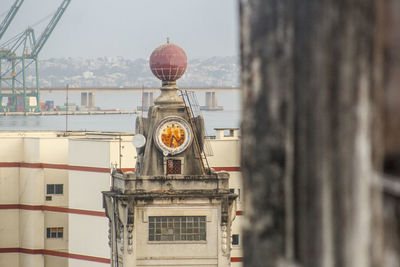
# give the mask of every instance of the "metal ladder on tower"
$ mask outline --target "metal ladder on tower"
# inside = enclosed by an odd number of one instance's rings
[[[210,174],[210,168],[207,156],[212,156],[213,152],[209,140],[204,139],[202,148],[199,142],[198,135],[199,132],[197,128],[196,123],[192,120],[200,115],[201,115],[200,106],[198,103],[197,98],[194,92],[189,92],[186,90],[180,90],[180,94],[184,102],[186,112],[189,118],[189,122],[193,132],[194,136],[195,144],[195,148],[198,154],[200,159],[203,172],[203,175]],[[205,138],[205,129],[203,129],[203,135]]]

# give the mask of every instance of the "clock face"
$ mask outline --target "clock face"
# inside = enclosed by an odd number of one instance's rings
[[[180,146],[184,143],[185,139],[186,133],[183,127],[178,123],[174,122],[171,122],[163,126],[163,128],[161,128],[161,140],[164,145],[170,148],[175,148]]]
[[[172,155],[180,153],[184,151],[188,147],[191,142],[192,137],[192,133],[189,125],[186,121],[179,117],[171,116],[163,119],[159,124],[156,130],[154,138],[159,149],[166,155],[170,154]]]

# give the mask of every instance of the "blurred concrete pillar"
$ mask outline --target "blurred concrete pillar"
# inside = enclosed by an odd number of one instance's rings
[[[243,229],[244,267],[261,266],[272,267],[285,266],[324,267],[373,267],[386,266],[382,261],[382,214],[381,195],[377,174],[381,171],[383,142],[381,138],[381,102],[383,91],[381,80],[383,65],[381,0],[303,1],[281,0],[239,0],[241,31],[241,69],[243,105],[241,151],[241,161],[244,189],[245,223]]]
[[[386,23],[385,27],[387,51],[386,50],[385,75],[384,80],[386,84],[386,94],[384,106],[385,110],[385,151],[384,172],[390,175],[386,177],[385,184],[384,206],[385,210],[384,215],[385,223],[384,227],[385,231],[384,235],[385,245],[385,261],[383,266],[388,267],[396,267],[400,266],[400,190],[392,190],[395,188],[400,188],[400,118],[400,43],[400,1],[396,0],[385,0],[386,6]]]

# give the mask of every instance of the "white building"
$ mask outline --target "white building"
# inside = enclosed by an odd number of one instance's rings
[[[66,135],[62,132],[52,132],[0,132],[0,266],[40,267],[47,266],[73,267],[110,266],[110,253],[108,233],[109,225],[103,209],[101,192],[110,190],[110,165],[121,167],[124,172],[132,171],[136,163],[136,151],[132,144],[132,133],[73,132]],[[229,186],[238,196],[236,210],[236,217],[232,226],[233,244],[230,259],[232,266],[241,266],[241,252],[240,225],[242,217],[241,188],[241,176],[239,166],[239,140],[236,130],[218,129],[215,138],[210,140],[214,155],[208,158],[211,167],[218,171],[227,171],[230,175]]]

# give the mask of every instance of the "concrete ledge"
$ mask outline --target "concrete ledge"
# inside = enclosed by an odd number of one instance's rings
[[[134,173],[128,173],[124,174],[120,173],[113,173],[112,178],[112,190],[123,193],[145,192],[174,192],[182,190],[186,191],[207,190],[213,190],[229,192],[229,174],[225,172],[219,172],[211,175],[203,176],[158,176],[154,177],[150,176],[146,176],[136,177]],[[192,190],[184,190],[189,188]]]

